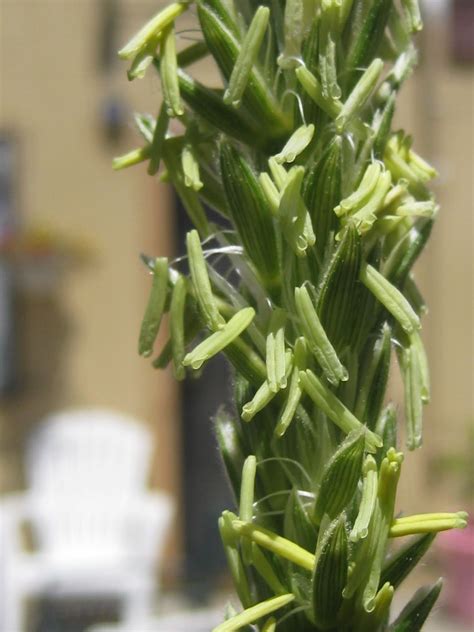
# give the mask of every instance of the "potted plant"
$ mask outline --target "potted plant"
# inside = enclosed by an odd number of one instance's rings
[[[422,557],[438,531],[466,526],[465,512],[395,516],[396,489],[404,458],[397,445],[396,407],[385,399],[391,356],[396,353],[405,388],[404,414],[409,451],[422,444],[422,408],[430,399],[428,366],[420,332],[424,304],[411,271],[429,236],[438,208],[427,186],[436,171],[413,150],[411,136],[391,128],[398,92],[418,59],[411,37],[423,27],[417,0],[283,0],[255,3],[239,0],[200,0],[171,3],[154,16],[118,54],[130,62],[129,79],[142,78],[149,66],[159,73],[164,98],[157,117],[136,115],[136,122],[145,144],[113,162],[118,169],[146,161],[150,175],[159,173],[176,188],[195,228],[187,234],[187,262],[145,257],[153,281],[140,335],[139,352],[150,357],[164,312],[170,312],[170,339],[153,362],[156,368],[172,363],[177,379],[199,370],[214,355],[223,351],[234,368],[234,410],[217,413],[214,428],[238,508],[219,517],[220,532],[243,611],[230,611],[215,632],[255,628],[267,632],[420,630],[437,598],[442,582],[419,590],[394,622],[388,617],[394,591]],[[201,38],[177,52],[175,24],[191,6],[197,13]],[[216,62],[223,83],[218,88],[205,86],[192,77],[187,67],[207,55]],[[392,538],[414,536],[393,554],[389,553]],[[178,120],[182,131],[171,131],[170,120]]]

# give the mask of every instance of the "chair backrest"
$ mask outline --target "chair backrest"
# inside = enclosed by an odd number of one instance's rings
[[[61,556],[106,555],[113,555],[130,545],[127,531],[134,508],[145,500],[146,484],[152,441],[145,427],[128,417],[104,410],[83,409],[60,412],[44,420],[31,434],[26,453],[26,473],[29,484],[29,499],[35,537],[40,548],[45,552]]]
[[[111,495],[124,497],[144,488],[148,472],[152,443],[150,435],[146,428],[131,418],[108,410],[92,409],[80,409],[61,412],[46,418],[30,435],[26,453],[26,474],[29,486],[33,493],[45,495],[73,495],[76,500],[93,495]]]

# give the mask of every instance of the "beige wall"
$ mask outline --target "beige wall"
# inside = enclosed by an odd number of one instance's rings
[[[48,0],[1,0],[0,126],[18,137],[21,155],[19,186],[22,222],[51,226],[58,232],[83,239],[94,251],[92,259],[82,267],[65,272],[54,293],[39,296],[22,291],[18,305],[18,327],[23,392],[2,404],[0,485],[4,491],[19,485],[18,458],[26,431],[43,414],[64,406],[107,406],[143,419],[157,437],[157,452],[151,481],[177,495],[179,488],[177,412],[176,387],[169,374],[155,372],[136,354],[137,335],[150,281],[138,257],[139,253],[170,254],[173,228],[169,210],[169,190],[147,176],[144,167],[116,174],[110,169],[113,153],[121,153],[141,142],[128,124],[124,142],[114,149],[102,141],[100,111],[108,94],[114,90],[132,110],[144,102],[153,110],[159,98],[157,84],[149,81],[129,86],[125,75],[126,65],[119,66],[117,74],[106,82],[97,69],[98,2],[91,0],[72,1]],[[152,2],[129,2],[125,5],[122,39],[154,10]]]
[[[455,65],[450,60],[448,36],[449,18],[440,17],[436,22],[428,23],[418,43],[421,49],[421,62],[418,70],[409,83],[399,113],[399,120],[414,136],[416,149],[438,169],[440,176],[433,185],[441,210],[428,247],[416,267],[417,277],[430,310],[423,323],[423,333],[431,365],[432,401],[425,410],[424,445],[420,452],[406,455],[405,469],[401,484],[401,502],[405,509],[457,509],[461,506],[472,507],[473,498],[465,498],[459,490],[463,488],[459,473],[454,477],[441,468],[433,468],[434,460],[443,454],[461,453],[466,458],[472,433],[468,433],[474,421],[473,373],[473,260],[472,253],[474,192],[473,187],[473,139],[474,86],[472,67]]]

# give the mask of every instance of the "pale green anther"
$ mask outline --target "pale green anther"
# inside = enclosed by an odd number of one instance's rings
[[[346,369],[340,361],[335,350],[326,334],[312,301],[307,288],[303,286],[300,288],[295,288],[295,302],[296,310],[303,332],[306,337],[309,347],[323,371],[328,381],[337,386],[340,381],[347,381],[349,377]]]
[[[339,205],[334,208],[334,211],[338,217],[345,215],[348,213],[359,209],[367,203],[373,192],[380,176],[382,168],[379,162],[374,162],[369,165],[365,171],[359,187],[349,196],[341,201]]]
[[[316,239],[309,214],[301,194],[301,190],[304,174],[304,167],[300,166],[296,166],[291,168],[289,172],[281,194],[278,213],[285,237],[297,256],[305,256],[307,247],[315,245]]]
[[[138,349],[141,356],[148,357],[152,352],[154,343],[159,331],[167,294],[168,276],[168,262],[167,258],[157,258],[154,265],[152,286],[142,323],[140,332]]]
[[[422,400],[421,387],[422,381],[420,368],[413,348],[409,347],[402,350],[399,354],[401,361],[401,365],[405,399],[405,418],[407,434],[407,446],[411,451],[421,446],[422,440]]]
[[[425,521],[442,520],[448,519],[457,518],[464,521],[468,519],[468,513],[464,511],[460,511],[456,512],[439,512],[429,513],[415,514],[404,516],[399,517],[394,520],[393,524],[399,524],[410,523],[414,521],[421,522]]]
[[[390,171],[386,169],[379,177],[370,197],[364,206],[351,216],[351,220],[355,222],[359,233],[363,234],[370,230],[377,218],[376,214],[383,206],[384,201],[390,188],[392,180]]]
[[[426,189],[425,184],[438,174],[435,170],[412,150],[407,151],[403,148],[400,148],[398,136],[393,135],[386,145],[384,156],[384,161],[387,167],[396,179],[405,179],[413,189],[414,191],[426,194]]]
[[[354,632],[367,632],[367,630],[377,630],[386,623],[395,590],[393,586],[387,581],[380,589],[375,596],[373,600],[373,608],[369,613],[363,608],[356,616],[354,628]]]
[[[376,509],[374,513],[374,523],[370,525],[367,540],[373,544],[373,550],[370,563],[370,572],[363,591],[363,604],[366,612],[372,612],[375,608],[375,599],[378,589],[385,554],[386,544],[393,518],[396,494],[403,459],[403,455],[390,448],[382,461],[379,471]]]
[[[244,627],[253,623],[259,619],[287,605],[293,601],[295,597],[291,592],[283,595],[271,598],[247,609],[215,627],[212,632],[234,632]]]
[[[410,334],[421,327],[419,319],[411,306],[401,292],[393,285],[379,272],[372,265],[366,264],[361,267],[360,279],[365,286],[370,290],[379,301],[397,321],[405,332]]]
[[[379,577],[381,570],[381,565],[387,537],[383,527],[383,522],[380,507],[376,501],[370,522],[367,537],[362,540],[354,547],[352,559],[349,570],[347,583],[343,591],[344,598],[349,599],[353,596],[358,589],[370,583],[370,593],[374,598],[379,582]],[[374,562],[378,563],[374,569]]]
[[[424,180],[415,172],[407,162],[399,153],[397,149],[388,141],[384,154],[384,162],[386,166],[392,173],[396,179],[404,179],[412,186],[416,187],[423,184]]]
[[[252,400],[243,406],[241,416],[243,420],[249,422],[256,414],[270,403],[277,394],[277,392],[271,389],[268,380],[265,380],[255,394]],[[288,350],[285,355],[286,370],[285,375],[287,379],[291,370],[292,364],[292,353]]]
[[[155,126],[152,140],[150,148],[150,159],[148,167],[148,175],[154,175],[158,172],[163,152],[166,135],[168,129],[169,119],[165,103],[162,103]]]
[[[201,311],[208,325],[213,331],[223,326],[225,321],[219,312],[212,290],[198,232],[193,230],[188,233],[186,238],[189,263],[190,270],[196,297]]]
[[[272,617],[266,621],[262,629],[262,632],[275,632],[277,623],[275,618]]]
[[[427,182],[438,176],[438,173],[435,168],[422,158],[417,153],[410,149],[408,153],[410,168],[415,171],[422,181]]]
[[[276,161],[281,164],[284,163],[292,163],[296,158],[300,154],[308,147],[314,135],[315,127],[313,124],[299,126],[291,136],[281,151],[275,157]]]
[[[243,466],[242,475],[242,480],[240,493],[239,514],[240,519],[245,522],[252,522],[253,515],[254,492],[257,461],[255,455],[251,455],[246,458]]]
[[[347,434],[354,430],[360,430],[363,426],[361,423],[327,386],[322,383],[312,371],[308,369],[299,373],[300,383],[305,391],[314,402],[341,430]],[[382,447],[382,442],[379,436],[368,430],[366,432],[366,448],[371,452],[375,452],[377,448]]]
[[[304,336],[301,336],[296,339],[294,346],[294,363],[296,367],[300,370],[304,370],[307,368],[308,354],[308,349],[306,340]]]
[[[390,528],[389,536],[393,538],[425,533],[435,533],[446,530],[455,529],[464,529],[467,525],[467,514],[463,512],[449,514],[445,513],[435,514],[437,513],[420,515],[410,516],[394,520]]]
[[[156,50],[160,41],[160,37],[158,36],[151,39],[148,45],[137,54],[133,60],[130,68],[127,72],[127,76],[130,81],[137,79],[142,79],[145,75],[147,69],[152,63],[156,53]]]
[[[275,429],[275,436],[282,437],[291,423],[294,417],[303,393],[299,381],[299,372],[306,369],[307,361],[307,345],[304,337],[298,337],[294,345],[293,360],[294,368],[291,377],[286,400],[277,422]]]
[[[410,22],[411,32],[417,32],[422,30],[423,26],[419,4],[419,0],[402,0],[402,4]]]
[[[389,610],[393,597],[395,589],[388,581],[382,587],[377,594],[375,598],[374,609],[374,615],[378,617],[378,622],[382,624]]]
[[[112,162],[112,168],[115,170],[120,170],[140,163],[145,161],[150,158],[151,150],[150,144],[146,146],[141,148],[135,149],[121,156],[114,158]]]
[[[224,349],[232,342],[242,334],[252,321],[255,315],[255,310],[250,307],[242,309],[238,312],[224,325],[217,331],[202,342],[184,357],[183,364],[197,370],[208,360]]]
[[[293,542],[269,530],[251,523],[246,523],[239,520],[234,520],[232,525],[236,533],[249,539],[262,547],[307,570],[313,571],[315,558],[314,554],[309,552]]]
[[[242,475],[240,491],[239,514],[239,518],[245,522],[252,522],[253,518],[253,509],[255,485],[255,480],[257,463],[255,455],[249,455],[245,461],[242,470]],[[251,548],[250,543],[246,541],[242,546],[242,554],[244,562],[248,564],[251,558]]]
[[[198,162],[191,145],[185,145],[181,154],[181,160],[184,177],[185,186],[189,187],[195,191],[198,191],[204,186],[200,179],[199,163]]]
[[[277,188],[268,173],[262,172],[259,176],[259,180],[264,194],[269,204],[272,214],[276,215],[278,211],[280,200],[280,194]]]
[[[238,595],[244,607],[251,604],[252,600],[250,588],[247,577],[246,571],[243,564],[242,558],[238,549],[238,538],[232,528],[232,520],[236,518],[235,514],[225,511],[218,521],[218,526],[228,565]]]
[[[393,512],[397,487],[403,461],[403,453],[397,452],[394,448],[390,448],[382,461],[379,471],[378,486],[378,497],[382,511],[390,520],[390,525],[393,518]]]
[[[118,53],[119,57],[126,59],[130,59],[134,57],[142,50],[148,46],[151,41],[157,36],[188,8],[189,2],[174,2],[161,11],[145,24]]]
[[[306,92],[317,105],[333,119],[339,115],[343,107],[341,101],[326,98],[323,94],[322,88],[317,78],[305,67],[301,65],[295,72],[297,78]]]
[[[276,395],[275,391],[272,391],[267,381],[265,380],[253,397],[251,401],[246,403],[242,408],[241,418],[245,421],[252,421],[256,414],[268,405]]]
[[[270,330],[266,340],[266,357],[267,379],[270,389],[276,393],[282,388],[286,388],[287,382],[285,360],[285,329],[286,313],[282,309],[278,309],[273,312],[270,323]]]
[[[417,363],[421,384],[421,398],[424,403],[429,403],[430,399],[430,383],[429,366],[425,348],[419,331],[415,331],[409,336],[411,349],[412,359]]]
[[[301,53],[301,49],[305,28],[305,13],[304,0],[287,0],[284,13],[284,49],[277,61],[280,67],[286,70],[294,68],[300,63]]]
[[[172,294],[170,309],[170,319],[169,324],[173,358],[173,366],[175,377],[180,380],[185,378],[185,370],[182,364],[185,354],[185,341],[184,322],[185,306],[187,291],[187,279],[183,276],[179,276],[174,286]]]
[[[410,201],[399,206],[396,210],[396,215],[403,217],[424,217],[433,218],[439,209],[439,206],[432,201]]]
[[[287,591],[278,578],[271,563],[270,563],[262,552],[259,546],[253,542],[250,542],[246,540],[246,541],[250,546],[250,562],[265,581],[273,592],[277,594],[282,594]]]
[[[230,77],[228,86],[223,97],[224,103],[229,104],[235,107],[239,106],[243,94],[246,88],[253,68],[257,60],[260,48],[267,28],[270,12],[268,7],[260,6],[257,10],[247,31],[242,42],[242,45]]]
[[[357,516],[350,534],[350,541],[355,542],[366,538],[368,534],[369,524],[373,514],[377,497],[377,466],[374,458],[368,454],[363,466],[363,474],[362,495]]]
[[[268,163],[273,180],[278,190],[280,191],[284,188],[288,175],[287,171],[282,165],[277,162],[276,158],[272,156],[269,158]]]
[[[294,368],[292,375],[291,375],[287,398],[283,408],[278,419],[278,422],[275,428],[275,435],[278,437],[282,437],[285,433],[292,421],[294,417],[302,396],[302,390],[299,383],[299,372],[298,368]]]
[[[337,130],[341,133],[352,118],[359,113],[376,87],[384,67],[384,62],[380,59],[376,57],[365,71],[353,89],[343,106],[335,121]]]
[[[161,39],[160,50],[161,55],[160,64],[160,73],[163,92],[163,96],[167,109],[167,114],[172,117],[177,117],[182,115],[184,111],[181,100],[177,70],[176,44],[173,25],[170,25],[163,30]]]
[[[385,197],[383,204],[383,212],[388,213],[395,212],[398,207],[408,199],[412,199],[408,192],[408,181],[402,179],[398,181],[398,183],[390,189]]]

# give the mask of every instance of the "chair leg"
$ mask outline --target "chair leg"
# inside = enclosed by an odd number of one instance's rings
[[[25,605],[23,595],[17,591],[9,590],[3,595],[3,607],[0,611],[0,632],[25,632],[24,627],[24,607]]]
[[[127,590],[124,596],[123,613],[123,619],[126,624],[131,625],[139,624],[143,626],[138,629],[137,627],[137,632],[141,632],[146,629],[146,625],[153,614],[154,586],[152,582],[138,582]]]

